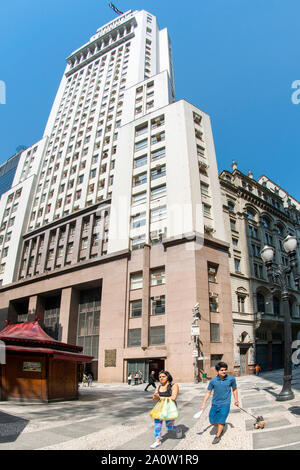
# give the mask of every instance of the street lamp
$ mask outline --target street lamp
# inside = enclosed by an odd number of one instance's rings
[[[199,339],[200,329],[198,325],[198,321],[201,317],[199,309],[199,303],[197,303],[192,310],[193,317],[192,328],[191,334],[193,338],[193,357],[194,379],[194,383],[198,383],[199,382],[198,377],[198,365],[197,360],[198,362],[199,347],[198,343]]]
[[[284,251],[289,255],[289,266],[273,264],[274,248],[266,245],[261,251],[261,257],[266,266],[268,279],[272,285],[279,283],[281,290],[281,295],[283,303],[284,315],[284,327],[285,349],[283,387],[276,399],[278,401],[286,401],[294,398],[294,394],[291,388],[292,372],[292,362],[291,358],[292,354],[292,340],[290,314],[288,284],[288,280],[287,276],[292,272],[296,286],[298,287],[299,275],[298,277],[297,266],[298,265],[296,256],[297,240],[295,236],[288,235],[283,242]]]

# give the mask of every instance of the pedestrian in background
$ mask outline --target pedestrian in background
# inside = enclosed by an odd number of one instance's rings
[[[217,433],[212,443],[213,444],[217,444],[220,442],[228,415],[230,411],[231,397],[231,391],[232,389],[236,406],[239,406],[236,379],[232,376],[227,375],[228,365],[223,362],[219,362],[215,367],[218,375],[210,381],[202,405],[201,410],[205,410],[205,405],[211,394],[212,390],[214,391],[211,409],[209,415],[210,423],[217,427]]]
[[[89,373],[87,379],[88,386],[89,388],[92,383],[93,379],[93,378],[91,373]]]
[[[139,379],[141,385],[143,382],[143,374],[141,370],[139,370],[138,374],[139,372]]]
[[[132,385],[131,384],[132,378],[133,380],[132,374],[129,374],[128,377],[128,385]]]
[[[137,371],[134,376],[135,385],[138,385],[139,377],[139,375]]]
[[[155,371],[151,371],[149,378],[148,384],[145,389],[144,391],[147,391],[149,386],[153,386],[151,387],[156,388],[155,381]]]
[[[260,364],[256,364],[255,368],[256,376],[259,376],[261,368],[259,365]]]

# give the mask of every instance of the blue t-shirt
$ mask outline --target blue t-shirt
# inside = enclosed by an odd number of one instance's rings
[[[208,386],[208,390],[214,390],[213,395],[212,405],[231,405],[231,389],[237,387],[236,380],[233,376],[226,376],[223,380],[218,376],[212,379],[211,379]]]

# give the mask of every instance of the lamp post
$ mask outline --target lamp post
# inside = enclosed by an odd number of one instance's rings
[[[268,279],[274,289],[274,284],[279,283],[281,290],[281,297],[283,302],[284,316],[284,332],[285,344],[284,367],[283,387],[276,399],[278,401],[286,401],[294,398],[294,394],[291,388],[292,372],[292,340],[288,285],[288,274],[293,273],[294,280],[297,287],[299,279],[297,268],[298,265],[296,256],[297,240],[295,236],[288,235],[283,242],[284,251],[289,255],[289,266],[279,265],[273,264],[274,248],[266,245],[261,251],[261,257],[266,266]]]
[[[199,303],[197,303],[192,310],[193,317],[192,328],[191,334],[193,338],[193,360],[194,378],[194,382],[195,384],[199,382],[198,375],[198,364],[199,346],[198,344],[200,329],[198,325],[198,321],[201,317],[199,310]]]

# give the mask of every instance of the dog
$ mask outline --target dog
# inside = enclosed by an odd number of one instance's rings
[[[255,423],[254,424],[254,428],[257,429],[264,429],[265,425],[266,427],[266,422],[263,418],[262,416],[258,416]]]

